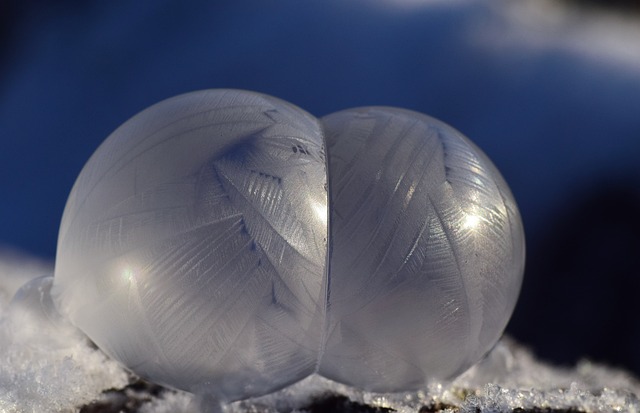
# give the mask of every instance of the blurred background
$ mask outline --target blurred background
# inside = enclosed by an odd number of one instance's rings
[[[102,141],[125,120],[158,100],[189,91],[208,88],[242,88],[270,94],[295,103],[318,117],[343,108],[365,105],[388,105],[409,108],[440,118],[473,139],[493,160],[508,181],[520,207],[527,235],[528,259],[521,299],[507,331],[544,359],[569,366],[583,357],[640,373],[640,63],[640,18],[638,1],[456,0],[298,0],[178,1],[154,0],[96,2],[76,0],[0,0],[0,247],[54,260],[58,227],[67,196],[83,164]]]

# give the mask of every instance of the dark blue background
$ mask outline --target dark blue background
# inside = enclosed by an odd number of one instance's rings
[[[509,183],[522,211],[528,242],[528,265],[522,297],[509,331],[546,358],[570,364],[583,355],[640,371],[639,275],[640,229],[640,48],[623,59],[589,39],[567,42],[561,29],[545,34],[545,27],[523,17],[514,18],[513,2],[497,1],[418,2],[414,0],[364,0],[197,1],[191,2],[147,0],[134,2],[39,1],[7,1],[0,8],[0,244],[53,259],[58,226],[68,193],[84,162],[106,136],[130,116],[157,101],[187,91],[208,88],[239,88],[259,91],[285,99],[318,116],[349,107],[364,105],[393,105],[418,110],[444,120],[470,137],[491,156]]]

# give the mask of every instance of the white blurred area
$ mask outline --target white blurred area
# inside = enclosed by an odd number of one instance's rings
[[[597,9],[584,6],[580,7],[556,0],[501,0],[486,2],[496,14],[504,17],[505,26],[484,27],[478,34],[479,40],[486,42],[494,47],[503,47],[505,52],[528,47],[532,50],[557,50],[584,56],[600,64],[616,66],[622,69],[636,71],[640,69],[640,14],[626,13],[618,11]]]
[[[632,70],[640,70],[640,14],[582,6],[557,0],[374,0],[373,3],[390,11],[403,12],[416,12],[435,7],[440,8],[459,9],[486,8],[489,12],[486,20],[478,19],[477,31],[471,35],[481,44],[507,52],[517,49],[528,48],[533,52],[554,49],[583,56],[610,65]],[[497,17],[503,24],[494,24]]]

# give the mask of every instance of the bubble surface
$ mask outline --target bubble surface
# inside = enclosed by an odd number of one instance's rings
[[[431,117],[402,109],[377,107],[350,109],[318,119],[291,104],[269,96],[238,90],[207,90],[182,95],[160,102],[130,119],[107,138],[86,164],[71,191],[61,224],[52,293],[57,309],[112,357],[137,374],[161,384],[230,401],[268,393],[315,373],[370,391],[416,390],[430,379],[454,377],[479,360],[498,340],[510,316],[519,293],[524,263],[524,236],[517,208],[505,182],[486,156],[458,132]]]
[[[323,118],[329,157],[331,255],[329,267],[331,291],[327,348],[320,371],[326,377],[374,391],[399,391],[418,388],[429,378],[452,378],[472,366],[493,346],[505,327],[514,308],[520,289],[524,260],[524,237],[518,210],[507,185],[489,159],[470,141],[452,128],[426,115],[398,108],[374,107],[345,110]]]

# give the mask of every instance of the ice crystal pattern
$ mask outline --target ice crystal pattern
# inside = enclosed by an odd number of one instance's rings
[[[282,100],[252,92],[233,90],[204,90],[174,97],[148,108],[122,125],[99,147],[82,170],[70,194],[61,222],[52,293],[57,309],[107,353],[135,373],[165,385],[230,401],[271,392],[315,373],[340,382],[373,391],[416,390],[430,379],[455,377],[480,359],[498,340],[516,304],[524,266],[524,236],[518,210],[506,183],[488,158],[458,131],[424,114],[396,108],[366,107],[341,111],[319,119]]]

